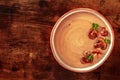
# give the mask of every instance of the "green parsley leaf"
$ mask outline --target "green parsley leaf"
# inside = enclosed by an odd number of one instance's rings
[[[99,25],[97,23],[93,23],[92,26],[93,29],[96,30],[98,29]]]
[[[88,60],[93,60],[93,55],[91,53],[88,57]]]
[[[110,39],[104,39],[105,42],[109,44],[111,43]]]

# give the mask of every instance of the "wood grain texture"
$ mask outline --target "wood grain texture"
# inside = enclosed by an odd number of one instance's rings
[[[119,61],[120,55],[120,4],[120,0],[0,0],[0,80],[114,80],[120,80],[120,59]],[[112,25],[115,33],[115,45],[111,55],[108,59],[102,66],[95,70],[91,72],[87,73],[75,73],[67,70],[63,68],[55,61],[51,51],[49,43],[50,33],[54,25],[58,18],[66,12],[72,9],[79,8],[81,8],[84,7],[95,9],[106,17]]]

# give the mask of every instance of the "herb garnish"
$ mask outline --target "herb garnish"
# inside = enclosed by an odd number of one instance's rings
[[[93,23],[92,26],[93,29],[96,30],[98,29],[99,25],[97,23]]]
[[[87,57],[89,58],[87,59],[92,61],[93,59],[93,55],[91,54]]]
[[[110,39],[104,39],[105,42],[109,44],[111,43]]]

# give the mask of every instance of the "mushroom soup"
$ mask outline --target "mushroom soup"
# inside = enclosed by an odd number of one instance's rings
[[[110,35],[108,30],[104,22],[95,15],[94,15],[90,13],[82,12],[84,13],[76,13],[71,15],[63,20],[62,21],[59,25],[59,26],[56,31],[54,40],[55,44],[56,51],[60,57],[61,60],[65,62],[64,63],[72,67],[80,68],[85,67],[87,67],[93,65],[98,62],[103,58],[107,51],[109,47],[110,43]]]

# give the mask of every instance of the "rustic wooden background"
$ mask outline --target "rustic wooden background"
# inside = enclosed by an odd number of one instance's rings
[[[114,80],[120,80],[120,0],[0,0],[0,80]],[[77,73],[69,71],[63,68],[55,61],[51,51],[49,43],[50,33],[57,19],[66,12],[72,9],[79,8],[83,8],[81,7],[86,7],[91,8],[96,10],[105,16],[109,21],[112,25],[115,33],[115,45],[111,55],[108,59],[102,66],[95,70],[91,72],[87,73]]]

